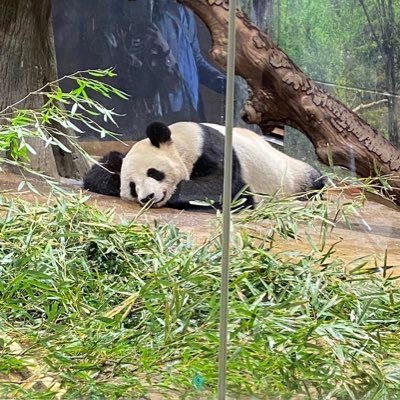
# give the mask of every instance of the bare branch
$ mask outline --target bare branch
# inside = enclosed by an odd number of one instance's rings
[[[380,100],[365,104],[361,104],[356,107],[351,111],[356,112],[357,112],[364,109],[371,108],[375,106],[380,104],[387,103],[388,101],[388,99],[382,99]]]

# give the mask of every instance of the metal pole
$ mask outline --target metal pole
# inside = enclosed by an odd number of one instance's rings
[[[232,185],[232,134],[234,114],[234,99],[235,65],[236,29],[235,23],[236,11],[236,0],[229,0],[229,7],[228,41],[227,62],[227,85],[226,90],[225,131],[224,166],[223,209],[222,255],[221,272],[220,307],[219,364],[218,393],[218,400],[226,400],[226,377],[228,330],[228,308],[229,286],[229,267],[230,245],[231,207]]]

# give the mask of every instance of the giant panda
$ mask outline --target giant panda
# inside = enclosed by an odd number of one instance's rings
[[[142,205],[148,203],[155,207],[169,206],[175,208],[189,208],[193,200],[211,200],[215,206],[220,207],[223,187],[223,168],[225,127],[216,124],[185,122],[178,122],[168,126],[159,122],[154,122],[147,127],[147,138],[136,143],[123,159],[120,175],[113,174],[114,180],[121,179],[120,195],[123,199],[136,201]],[[275,149],[258,134],[243,128],[233,128],[233,139],[232,198],[245,188],[254,195],[247,195],[245,204],[251,206],[260,201],[261,197],[256,194],[272,194],[281,189],[286,195],[320,188],[324,185],[320,173],[308,164],[290,157]],[[108,171],[98,166],[98,179],[104,182],[106,178],[99,177]],[[107,186],[103,184],[101,194],[116,194],[113,190],[107,193]],[[86,184],[87,189],[95,192],[98,186]]]

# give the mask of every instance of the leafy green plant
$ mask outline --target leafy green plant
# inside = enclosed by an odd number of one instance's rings
[[[164,398],[213,398],[217,384],[217,369],[221,246],[218,237],[197,247],[173,225],[156,226],[151,230],[134,222],[127,225],[114,224],[112,211],[102,212],[86,204],[87,197],[58,197],[46,206],[33,206],[18,200],[0,203],[0,323],[2,331],[24,345],[24,352],[13,356],[22,361],[36,359],[59,385],[58,396],[64,398],[140,398],[149,393],[159,393]],[[233,242],[230,273],[228,382],[231,396],[254,395],[257,399],[272,396],[319,398],[358,399],[397,398],[400,392],[399,353],[400,287],[396,279],[382,276],[364,268],[358,261],[352,267],[339,259],[327,261],[331,250],[283,251],[277,251],[271,236],[254,238],[239,216],[235,224],[239,229]],[[336,204],[328,201],[324,206],[300,206],[287,200],[275,199],[266,205],[275,235],[288,236],[284,231],[299,232],[295,224],[323,224],[329,229],[334,215],[342,215]],[[26,389],[3,380],[0,386],[3,395],[31,398],[52,398],[52,388]],[[267,215],[249,211],[246,225],[258,222]]]
[[[16,371],[22,370],[25,365],[26,367],[26,364],[18,357],[12,356],[14,355],[4,354],[5,355],[0,355],[0,374],[9,374]]]
[[[105,70],[94,70],[80,71],[44,85],[43,87],[29,94],[24,98],[0,111],[0,155],[0,165],[7,164],[15,166],[23,173],[25,171],[37,176],[44,177],[53,187],[56,183],[49,177],[45,176],[39,171],[32,170],[28,163],[30,155],[36,154],[36,150],[30,145],[28,139],[33,138],[41,140],[45,146],[56,146],[66,153],[70,153],[72,149],[86,158],[91,158],[80,146],[75,135],[68,134],[68,129],[79,135],[86,129],[98,133],[101,139],[108,135],[118,140],[117,134],[103,127],[94,117],[102,117],[104,121],[116,124],[115,119],[116,113],[112,110],[106,108],[95,98],[100,96],[108,98],[112,96],[117,96],[124,99],[129,98],[126,94],[101,80],[105,78],[112,78],[116,74],[110,69]],[[39,96],[44,99],[44,105],[39,109],[24,109],[19,107],[28,96]],[[73,89],[64,92],[59,85],[64,80],[72,82]],[[26,185],[30,190],[35,190],[32,184],[26,178],[20,185]]]

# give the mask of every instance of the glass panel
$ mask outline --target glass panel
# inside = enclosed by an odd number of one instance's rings
[[[340,198],[335,187],[316,203],[266,197],[266,214],[240,213],[233,226],[247,229],[236,229],[233,244],[228,387],[240,399],[292,396],[358,398],[359,382],[363,381],[367,392],[376,380],[398,384],[398,378],[376,378],[375,368],[382,377],[392,375],[393,357],[385,368],[374,355],[385,335],[390,338],[392,326],[397,330],[398,311],[395,306],[398,294],[381,294],[389,283],[377,284],[378,278],[363,286],[349,281],[348,271],[368,266],[375,273],[393,269],[398,265],[400,228],[396,212],[369,201],[365,207],[349,205],[354,193],[350,189]],[[226,77],[210,57],[211,38],[207,28],[190,10],[172,0],[136,1],[112,0],[52,0],[59,76],[80,70],[113,67],[118,75],[109,82],[131,95],[128,101],[115,98],[105,100],[106,105],[120,114],[117,128],[109,124],[129,145],[143,138],[149,122],[201,121],[224,124]],[[399,140],[398,124],[398,0],[394,21],[389,2],[368,0],[240,0],[242,9],[306,74],[347,107],[359,113],[365,120],[397,145]],[[157,244],[161,260],[152,261],[152,279],[164,278],[154,283],[161,292],[142,290],[149,298],[128,297],[121,324],[129,337],[140,349],[141,373],[151,372],[151,382],[180,386],[176,396],[180,398],[185,390],[210,399],[215,394],[218,340],[218,303],[220,246],[212,241],[196,250],[172,228]],[[322,165],[316,157],[313,145],[304,134],[281,121],[271,134],[256,125],[249,126],[240,118],[240,112],[250,92],[244,78],[236,77],[235,124],[253,130],[286,154],[310,164],[328,175],[337,174],[336,184],[344,186],[340,179],[354,180],[355,160],[351,157],[347,170]],[[215,233],[215,225],[209,226],[209,214],[164,210],[149,210],[147,221],[173,221],[196,236],[195,241],[202,241]],[[81,145],[95,158],[115,149],[126,150],[109,137],[101,141],[97,133],[86,132],[80,136]],[[293,182],[312,174],[309,169],[287,175],[276,172],[286,161],[279,157],[256,177],[261,181],[266,174],[280,184],[286,178]],[[121,220],[135,218],[141,207],[115,199]],[[165,174],[151,167],[151,179],[162,180]],[[128,360],[134,376],[129,384],[143,378],[135,375],[135,361]],[[115,371],[123,367],[128,350],[122,349],[123,361],[118,361]],[[384,358],[396,348],[387,340]],[[146,331],[145,343],[140,341],[137,326]],[[341,211],[328,209],[330,199]],[[162,361],[153,357],[160,347],[162,356]],[[109,207],[111,201],[104,197],[99,202]],[[111,311],[121,315],[118,303]],[[254,156],[245,152],[246,163]],[[385,314],[390,315],[390,320],[382,324]],[[149,279],[146,274],[137,281]],[[387,392],[393,396],[392,385]]]

